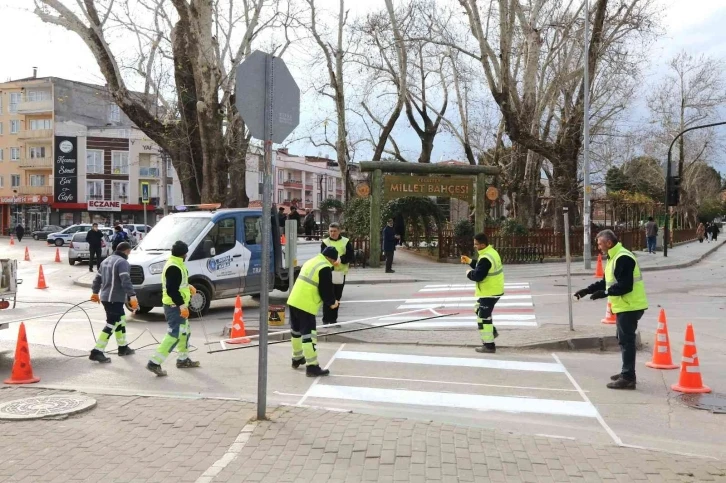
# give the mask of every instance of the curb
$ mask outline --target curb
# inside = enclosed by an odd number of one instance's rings
[[[88,288],[92,288],[92,282],[85,282],[78,280],[82,277],[78,277],[78,278],[73,280],[73,284],[81,287]]]

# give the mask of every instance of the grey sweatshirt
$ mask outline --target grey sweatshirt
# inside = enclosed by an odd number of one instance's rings
[[[113,302],[122,303],[126,302],[127,297],[135,296],[135,292],[130,277],[130,268],[126,256],[122,253],[116,252],[102,262],[92,285],[92,290],[94,294],[100,294],[100,298],[101,302]]]

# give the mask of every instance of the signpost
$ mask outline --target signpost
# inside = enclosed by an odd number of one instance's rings
[[[149,182],[141,182],[141,196],[142,202],[144,209],[144,227],[148,226],[147,219],[147,207],[149,203]],[[143,229],[146,230],[146,228]]]
[[[268,346],[268,320],[270,267],[272,202],[271,198],[272,184],[272,144],[282,142],[299,124],[300,91],[283,60],[261,51],[254,51],[236,69],[236,106],[252,136],[264,141],[264,153],[262,175],[263,183],[262,252],[259,337],[257,420],[266,419],[267,362]]]

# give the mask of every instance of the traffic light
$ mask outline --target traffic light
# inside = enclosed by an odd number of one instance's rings
[[[679,203],[681,179],[681,177],[669,177],[667,184],[667,200],[669,206],[677,206]]]

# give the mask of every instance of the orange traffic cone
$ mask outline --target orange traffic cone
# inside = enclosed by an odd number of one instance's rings
[[[16,344],[16,348],[14,362],[10,378],[4,380],[4,384],[26,384],[39,382],[40,378],[34,377],[31,363],[28,343],[24,323],[21,322],[19,329],[18,339]]]
[[[10,241],[9,245],[12,246],[16,245],[15,244],[13,234],[10,234]]]
[[[609,301],[607,304],[605,319],[604,317],[601,321],[601,323],[606,324],[616,324],[616,318],[614,314],[612,312],[611,304]]]
[[[286,243],[286,239],[285,234],[282,234],[281,237],[281,245],[285,245]]]
[[[666,317],[664,309],[661,309],[658,322],[658,326],[656,334],[655,344],[653,350],[652,360],[646,363],[645,365],[652,368],[661,369],[676,369],[680,366],[673,364],[672,360]]]
[[[27,261],[31,261],[28,247],[26,245],[25,251],[25,255],[24,260]]]
[[[703,385],[701,376],[699,363],[695,344],[695,340],[693,328],[691,322],[687,326],[681,364],[680,374],[678,383],[671,386],[672,390],[685,393],[710,393],[711,389],[707,386]]]
[[[233,344],[242,344],[249,343],[251,339],[244,337],[246,336],[246,332],[244,324],[241,297],[237,295],[235,306],[230,338],[226,343]]]
[[[59,253],[59,248],[56,249],[55,262],[60,263],[61,263],[60,252]]]
[[[43,271],[42,265],[39,265],[38,282],[37,289],[47,289],[48,287],[46,284]]]
[[[604,273],[602,260],[602,256],[600,253],[598,256],[595,274],[596,279],[597,278],[602,278],[604,277]]]

